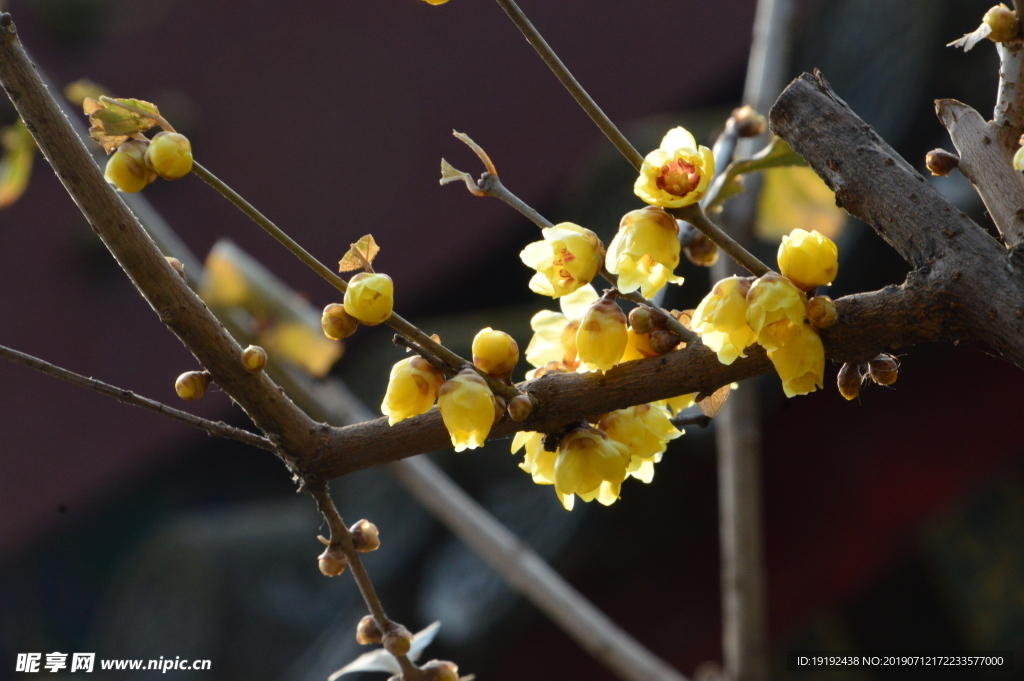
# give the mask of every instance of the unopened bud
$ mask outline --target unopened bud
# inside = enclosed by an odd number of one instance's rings
[[[411,633],[403,626],[392,622],[391,628],[383,635],[383,644],[385,649],[392,655],[396,657],[408,654],[411,647],[412,637]]]
[[[211,381],[209,374],[205,372],[193,371],[182,373],[175,382],[175,391],[182,400],[191,401],[197,400],[203,397]]]
[[[167,261],[176,272],[184,279],[186,278],[184,265],[177,258],[171,257],[165,257]]]
[[[424,673],[424,681],[458,681],[459,677],[458,672],[458,668],[454,663],[447,661],[433,660],[420,667]]]
[[[318,558],[318,565],[320,570],[325,576],[332,577],[340,575],[345,571],[348,562],[347,558],[339,546],[329,546]]]
[[[323,311],[322,318],[322,328],[326,336],[334,340],[341,340],[354,334],[358,326],[358,320],[347,313],[343,305],[338,303],[333,303],[326,306]]]
[[[946,176],[954,169],[958,167],[960,160],[958,156],[943,149],[938,148],[929,152],[926,156],[926,166],[933,176]]]
[[[1016,12],[1009,9],[1005,4],[1001,3],[1000,5],[990,8],[983,18],[983,23],[988,25],[992,30],[987,37],[994,42],[1007,42],[1014,39],[1019,33],[1019,25]]]
[[[508,404],[508,412],[510,417],[513,421],[520,422],[529,417],[533,410],[533,402],[529,396],[521,394],[512,399]]]
[[[810,298],[807,303],[807,317],[811,324],[820,329],[828,328],[832,326],[837,322],[838,314],[833,300],[828,296],[821,295]]]
[[[372,523],[365,519],[357,522],[350,528],[353,544],[356,551],[365,553],[377,550],[380,546],[379,533],[377,527]]]
[[[654,331],[650,336],[650,348],[659,355],[664,354],[676,349],[682,340],[676,334],[670,331],[662,329]]]
[[[387,274],[363,272],[355,275],[349,280],[344,299],[344,308],[347,313],[361,322],[369,326],[377,325],[386,321],[392,314],[394,302],[394,288],[392,279]]]
[[[607,371],[622,359],[628,341],[626,316],[615,301],[615,293],[607,293],[589,307],[581,320],[579,329],[576,336],[576,344],[580,362],[590,371]]]
[[[841,368],[838,374],[837,381],[839,392],[846,400],[852,400],[858,397],[863,380],[862,365],[854,363],[845,363]]]
[[[515,340],[505,332],[494,330],[488,327],[480,331],[475,337],[472,344],[472,355],[474,365],[495,378],[502,381],[508,381],[519,359],[519,349]]]
[[[751,106],[747,105],[736,109],[732,113],[732,118],[736,121],[737,131],[740,137],[755,137],[764,133],[767,128],[767,121],[765,117],[756,112]]]
[[[267,362],[267,354],[265,350],[258,346],[250,345],[242,352],[242,363],[246,370],[252,373],[257,373],[263,370]]]
[[[375,619],[372,615],[367,615],[362,618],[357,626],[356,638],[358,643],[362,645],[368,645],[382,642],[383,636],[379,628]]]
[[[895,383],[898,377],[898,370],[899,364],[895,357],[883,353],[868,362],[869,375],[874,382],[880,385],[887,386]]]
[[[127,140],[118,149],[108,160],[105,170],[104,176],[107,182],[112,184],[123,192],[132,193],[140,191],[158,176],[145,165],[145,157],[148,141],[134,140]]]
[[[695,265],[705,267],[710,267],[716,263],[719,257],[719,249],[717,245],[709,239],[706,235],[699,233],[689,244],[684,247],[684,252],[688,259]]]
[[[651,310],[647,307],[642,305],[636,307],[630,311],[628,318],[629,324],[633,331],[638,334],[645,334],[650,332],[653,328],[653,322]]]
[[[166,180],[174,180],[182,177],[192,171],[193,159],[190,142],[184,135],[164,131],[156,134],[145,153],[145,162],[147,167]]]

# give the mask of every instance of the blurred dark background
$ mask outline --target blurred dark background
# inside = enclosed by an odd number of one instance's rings
[[[174,0],[13,0],[8,3],[26,47],[58,87],[87,76],[115,94],[151,100],[192,140],[196,156],[326,263],[339,258],[352,240],[371,231],[383,248],[376,265],[395,279],[397,309],[460,350],[483,325],[508,330],[526,347],[531,314],[552,305],[526,289],[530,273],[515,256],[537,229],[501,203],[437,184],[440,157],[475,175],[480,164],[449,132],[465,131],[490,152],[507,186],[554,221],[573,220],[610,238],[623,212],[639,205],[631,191],[633,171],[611,148],[494,4],[454,0],[437,8],[415,0],[289,3]],[[351,579],[325,580],[315,568],[319,519],[275,459],[7,364],[0,366],[0,678],[12,677],[16,652],[96,652],[99,658],[211,658],[205,679],[318,680],[360,653],[352,632],[364,609]],[[980,347],[909,349],[895,388],[873,387],[849,404],[832,387],[837,366],[827,368],[825,391],[786,401],[774,376],[742,385],[761,394],[770,625],[777,678],[794,678],[781,661],[786,650],[1014,650],[1024,666],[1024,445],[1013,425],[1024,407],[1019,371]],[[563,512],[549,489],[531,484],[502,440],[475,452],[434,456],[453,476],[625,629],[686,674],[721,656],[716,483],[712,432],[693,429],[671,446],[651,486],[627,482],[621,502]],[[195,362],[153,315],[102,247],[44,162],[37,159],[28,193],[0,216],[0,342],[173,405],[173,379]],[[742,95],[755,0],[521,1],[521,5],[582,83],[643,153],[672,125],[685,124],[707,145]],[[391,614],[414,630],[441,619],[441,635],[426,655],[454,660],[481,679],[613,678],[533,608],[520,600],[382,472],[370,470],[335,482],[332,491],[348,520],[368,517],[380,526],[384,547],[366,560]],[[933,112],[932,99],[952,96],[988,113],[994,102],[998,59],[988,42],[965,55],[942,46],[975,27],[989,3],[972,0],[802,0],[795,13],[792,74],[819,67],[845,100],[918,168],[929,148],[951,147]],[[151,184],[144,194],[199,256],[228,236],[318,307],[335,300],[331,289],[196,178]],[[840,239],[842,262],[834,296],[900,282],[907,268],[867,227],[851,222]],[[402,356],[383,331],[363,329],[333,371],[375,409],[385,390],[388,366]],[[949,199],[984,225],[983,208],[966,181],[956,173],[935,182]],[[708,290],[707,272],[685,265],[686,284],[669,303],[690,307]],[[248,425],[222,392],[193,405],[198,414]],[[859,671],[812,678],[895,679],[907,674]],[[3,99],[0,126],[15,120]],[[764,243],[759,254],[770,259],[777,244]]]

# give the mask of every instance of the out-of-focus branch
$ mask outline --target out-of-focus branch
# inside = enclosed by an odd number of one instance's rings
[[[258,448],[273,451],[274,447],[271,441],[257,434],[219,422],[210,421],[147,398],[138,395],[131,391],[113,386],[104,382],[84,376],[5,346],[0,346],[0,357],[77,386],[82,387],[113,398],[120,402],[143,408],[179,421],[203,431],[212,436],[236,440]]]

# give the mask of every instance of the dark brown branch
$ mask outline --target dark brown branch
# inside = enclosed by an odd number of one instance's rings
[[[748,357],[725,367],[714,354],[700,343],[662,356],[620,364],[604,374],[552,374],[518,386],[538,399],[539,407],[525,422],[517,423],[505,418],[492,426],[491,437],[505,437],[519,430],[552,432],[567,423],[633,405],[688,393],[711,392],[725,384],[774,371],[771,364],[759,346],[748,348]],[[905,285],[836,300],[841,322],[822,333],[827,356],[838,362],[865,361],[880,352],[936,340],[953,340],[967,334],[948,322],[951,295],[937,282],[925,281],[916,276]],[[450,447],[450,439],[436,408],[426,414],[389,426],[386,418],[342,428],[332,434],[330,452],[320,463],[323,477],[336,477],[379,464]]]
[[[210,421],[147,398],[138,395],[131,391],[113,386],[98,380],[78,374],[45,361],[4,346],[0,346],[0,356],[17,364],[27,367],[77,386],[86,388],[115,399],[123,403],[143,408],[171,418],[201,430],[212,436],[236,440],[258,448],[273,451],[274,447],[271,441],[257,434],[219,422]]]

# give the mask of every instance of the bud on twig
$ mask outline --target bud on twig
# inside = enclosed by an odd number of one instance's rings
[[[807,305],[807,316],[811,324],[820,329],[828,328],[832,326],[837,322],[838,314],[834,303],[830,297],[822,295],[823,296],[815,296],[809,299]]]
[[[345,571],[348,561],[340,546],[333,545],[327,548],[318,558],[318,565],[320,570],[325,576],[332,577],[340,575]]]
[[[356,638],[358,643],[362,645],[367,645],[377,643],[381,643],[383,639],[383,635],[379,628],[375,619],[372,615],[367,615],[362,618],[357,626]]]
[[[194,401],[203,397],[211,381],[210,375],[206,372],[190,371],[182,374],[178,377],[175,383],[175,388],[176,392],[181,399],[188,401]]]
[[[845,363],[840,369],[837,380],[838,388],[841,395],[847,400],[852,400],[858,397],[863,381],[863,373],[862,369],[863,365],[857,364]]]
[[[425,674],[424,681],[459,681],[458,668],[453,662],[433,660],[420,667]]]
[[[533,401],[528,395],[520,394],[512,399],[508,404],[508,412],[510,417],[513,421],[520,422],[529,417],[533,410]]]
[[[184,279],[186,278],[184,265],[176,258],[168,256],[166,259],[173,269]]]
[[[650,308],[641,305],[636,307],[630,311],[628,318],[629,324],[633,331],[638,334],[644,334],[648,333],[654,328],[652,314]]]
[[[1020,29],[1016,13],[1008,8],[1005,4],[1002,3],[989,9],[983,17],[983,23],[989,26],[991,30],[987,37],[994,42],[1007,42],[1017,37]]]
[[[392,622],[391,627],[383,637],[383,644],[385,649],[392,655],[396,657],[408,654],[409,650],[411,649],[412,635],[404,626]]]
[[[958,167],[960,161],[959,156],[943,149],[938,148],[929,152],[926,156],[926,166],[933,176],[946,176],[954,169]]]
[[[363,519],[354,524],[350,529],[355,550],[362,553],[374,551],[380,547],[379,532],[376,526],[367,520]]]
[[[732,113],[732,117],[736,123],[738,133],[741,138],[758,136],[764,133],[767,129],[767,121],[765,117],[756,112],[751,106],[747,105],[736,109]]]
[[[252,373],[257,373],[263,370],[267,362],[267,353],[263,348],[254,345],[250,345],[242,352],[242,363],[246,370]]]
[[[873,381],[880,385],[887,386],[895,383],[898,377],[898,370],[899,364],[895,357],[883,353],[871,360],[868,364],[869,375]]]
[[[667,353],[677,348],[682,340],[674,333],[664,329],[651,332],[650,339],[650,345],[653,351],[660,355]]]
[[[333,303],[326,306],[323,311],[322,318],[322,328],[326,336],[334,340],[341,340],[354,334],[358,327],[359,322],[345,311],[344,304]]]
[[[684,252],[690,262],[698,266],[706,267],[710,267],[717,262],[719,255],[719,247],[714,243],[705,235],[698,232],[698,235],[693,238],[688,245],[684,246]]]

